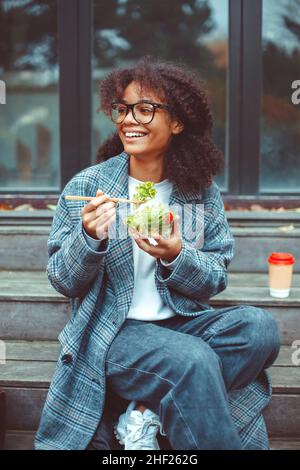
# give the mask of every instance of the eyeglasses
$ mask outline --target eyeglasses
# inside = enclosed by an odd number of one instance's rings
[[[149,102],[150,101],[141,101],[134,104],[127,104],[116,102],[111,103],[111,118],[114,123],[118,124],[122,123],[129,112],[130,109],[135,120],[135,121],[141,124],[149,124],[153,119],[157,108],[169,110],[170,109],[168,105]]]

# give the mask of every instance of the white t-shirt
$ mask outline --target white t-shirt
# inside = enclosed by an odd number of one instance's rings
[[[166,319],[175,316],[175,312],[164,303],[156,287],[155,280],[155,273],[156,259],[138,247],[135,241],[132,238],[133,248],[134,276],[134,290],[131,304],[127,318],[136,319],[146,321],[155,321]],[[154,185],[157,191],[155,198],[151,201],[156,202],[160,202],[168,205],[173,185],[169,180],[165,180]],[[89,236],[83,228],[83,233],[88,246],[94,251],[98,250],[101,240],[97,240]],[[129,197],[132,198],[135,191],[136,186],[142,182],[128,175],[128,183]],[[160,259],[160,262],[171,270],[175,268],[179,255],[170,263]]]
[[[155,280],[155,274],[156,258],[150,255],[140,248],[138,246],[134,240],[132,240],[133,246],[134,276],[134,290],[131,304],[127,318],[149,321],[161,320],[175,316],[175,312],[162,302],[163,301],[156,287]],[[155,198],[151,202],[160,202],[168,205],[170,196],[172,191],[172,183],[167,179],[154,185],[157,191]],[[136,186],[142,182],[128,175],[128,183],[129,197],[132,199]],[[167,265],[169,263],[163,263]]]

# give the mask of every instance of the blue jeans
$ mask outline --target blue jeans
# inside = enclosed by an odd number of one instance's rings
[[[119,396],[127,400],[141,401],[159,417],[172,448],[178,450],[201,449],[242,449],[241,440],[232,420],[229,408],[227,392],[244,387],[253,381],[263,369],[270,367],[279,354],[280,342],[277,324],[272,315],[265,310],[247,305],[238,306],[204,311],[199,316],[193,317],[176,316],[169,319],[153,322],[127,319],[112,343],[106,358],[106,376],[109,387]]]

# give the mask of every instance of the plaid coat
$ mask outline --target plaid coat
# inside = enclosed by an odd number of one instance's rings
[[[59,336],[61,349],[35,438],[35,449],[86,449],[93,436],[102,417],[105,403],[105,360],[107,351],[126,318],[130,306],[134,283],[132,244],[131,237],[102,241],[100,251],[94,251],[88,245],[83,234],[81,211],[86,202],[65,200],[64,195],[77,195],[94,196],[99,188],[109,195],[128,198],[128,155],[124,152],[102,163],[90,167],[76,174],[65,187],[59,199],[48,241],[49,258],[47,272],[51,284],[60,293],[70,298],[72,313],[71,318]],[[182,249],[178,266],[171,272],[156,260],[155,282],[163,301],[179,315],[194,316],[209,308],[208,299],[225,288],[227,280],[226,268],[233,256],[234,242],[226,218],[223,204],[218,186],[213,182],[210,188],[197,193],[182,190],[174,184],[169,205],[199,203],[204,204],[204,246],[200,249],[193,248],[182,233]],[[244,389],[232,392],[229,399],[233,418],[246,448],[269,448],[261,411],[271,399],[271,386],[268,374],[264,370],[257,380]]]

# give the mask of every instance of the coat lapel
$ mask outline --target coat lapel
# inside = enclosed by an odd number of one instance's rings
[[[134,270],[133,257],[132,240],[130,236],[124,236],[124,232],[121,237],[110,238],[110,256],[106,258],[106,265],[109,277],[114,287],[115,292],[118,292],[117,302],[119,310],[124,312],[126,316],[130,306],[133,293],[134,283]],[[129,198],[128,183],[128,170],[129,156],[124,152],[115,158],[114,164],[110,166],[106,166],[103,176],[102,187],[105,193],[114,197]],[[117,224],[119,215],[117,209]]]

